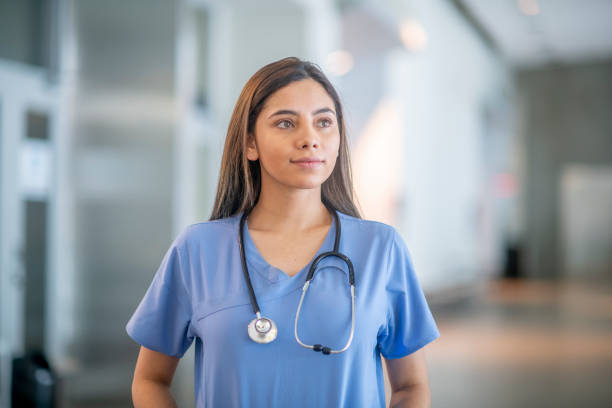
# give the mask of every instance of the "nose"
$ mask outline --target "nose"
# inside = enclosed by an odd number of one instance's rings
[[[316,130],[311,126],[305,127],[303,133],[302,131],[298,140],[298,148],[303,149],[313,148],[318,149],[320,146],[319,136]]]

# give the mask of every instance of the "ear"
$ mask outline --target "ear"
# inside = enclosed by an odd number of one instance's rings
[[[247,137],[247,148],[246,155],[248,160],[253,161],[258,160],[259,156],[257,149],[256,142],[254,135],[250,132]]]

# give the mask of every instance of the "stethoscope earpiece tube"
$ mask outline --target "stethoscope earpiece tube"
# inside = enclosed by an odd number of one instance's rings
[[[303,287],[301,297],[299,302],[294,325],[294,336],[297,342],[303,347],[311,349],[317,352],[321,352],[325,355],[342,353],[347,350],[352,342],[354,336],[355,316],[355,289],[354,284],[350,284],[351,300],[351,327],[349,337],[345,346],[339,350],[334,350],[321,344],[309,345],[302,342],[298,334],[298,323],[301,310],[306,293],[310,285],[311,280],[307,280]],[[353,264],[350,264],[350,260],[347,259],[351,269]],[[327,253],[330,255],[335,255],[331,253]]]

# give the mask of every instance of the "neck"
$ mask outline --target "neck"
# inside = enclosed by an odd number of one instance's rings
[[[256,230],[262,230],[275,232],[283,234],[289,234],[303,232],[319,227],[331,225],[332,220],[332,216],[322,202],[320,195],[320,189],[306,190],[296,191],[291,194],[277,196],[267,195],[262,192],[257,203],[251,212],[248,217],[249,228]]]

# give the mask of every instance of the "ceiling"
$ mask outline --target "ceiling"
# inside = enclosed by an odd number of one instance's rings
[[[519,68],[556,64],[570,64],[596,60],[612,59],[612,0],[461,0],[461,3],[490,36],[496,45],[511,64]]]

